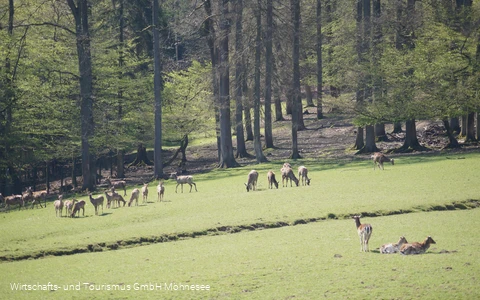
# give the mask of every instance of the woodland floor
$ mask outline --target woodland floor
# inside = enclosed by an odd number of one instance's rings
[[[355,141],[357,127],[354,126],[350,117],[336,114],[327,114],[324,119],[316,120],[316,108],[308,108],[304,114],[304,122],[307,129],[302,131],[298,132],[298,144],[300,155],[305,159],[323,159],[335,162],[363,159],[370,159],[370,154],[356,155],[352,147]],[[463,140],[459,138],[462,148],[451,150],[442,150],[448,141],[442,122],[438,121],[429,121],[417,120],[417,137],[421,145],[431,149],[426,153],[435,154],[441,151],[460,152],[479,151],[479,145],[463,145]],[[264,153],[269,161],[288,161],[291,153],[291,122],[290,115],[284,116],[285,120],[273,123],[274,149],[264,149]],[[189,146],[186,152],[187,160],[187,173],[191,174],[207,172],[217,167],[217,148],[214,144],[198,146]],[[153,167],[131,167],[126,169],[127,182],[138,183],[150,181],[153,177]],[[393,124],[386,124],[386,130],[389,142],[377,142],[377,147],[383,152],[403,146],[405,133],[392,134]],[[242,166],[256,164],[252,140],[246,142],[247,152],[253,156],[249,158],[237,158],[236,161]],[[176,171],[179,159],[171,165],[165,168],[163,173],[168,174]],[[393,157],[403,155],[417,155],[426,152],[412,152],[412,153],[388,155]],[[233,135],[234,153],[236,152],[236,139]],[[165,154],[167,160],[174,152],[170,151]]]

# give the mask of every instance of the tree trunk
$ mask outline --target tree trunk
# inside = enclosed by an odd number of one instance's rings
[[[141,142],[137,147],[137,152],[136,159],[129,165],[132,166],[152,165],[154,164],[148,159],[146,149]]]
[[[316,97],[317,103],[317,119],[323,119],[323,76],[323,72],[322,49],[322,27],[321,6],[322,8],[321,0],[317,0],[316,5],[317,3],[316,10],[316,46],[317,62],[316,66],[317,78],[317,93]]]
[[[461,136],[465,137],[467,134],[467,117],[468,116],[464,115],[462,116],[461,117]]]
[[[300,68],[299,64],[300,52],[300,39],[300,0],[290,0],[292,16],[293,24],[293,52],[292,56],[293,62],[293,69],[292,96],[292,153],[290,157],[294,159],[302,158],[301,157],[298,150],[298,138],[297,133],[300,125],[299,114],[299,110],[301,114],[301,104],[300,81]]]
[[[460,146],[456,138],[454,137],[452,129],[450,126],[448,119],[445,118],[443,121],[444,126],[446,130],[449,141],[449,143],[443,148],[459,148]]]
[[[205,20],[204,25],[205,30],[207,34],[207,44],[209,48],[210,52],[210,56],[212,65],[212,69],[213,97],[214,106],[215,122],[216,135],[217,143],[217,153],[219,161],[221,161],[221,153],[220,130],[219,105],[220,105],[219,94],[219,83],[217,71],[218,61],[218,49],[215,43],[216,39],[216,35],[215,30],[213,17],[210,17]],[[210,0],[204,0],[204,8],[207,16],[213,16],[212,6]]]
[[[416,132],[416,124],[415,119],[411,119],[406,121],[405,130],[406,135],[405,136],[405,140],[403,145],[399,148],[394,151],[395,152],[404,152],[421,151],[425,151],[429,149],[421,145],[420,144],[417,137]]]
[[[352,148],[354,150],[359,150],[363,149],[365,145],[364,142],[364,128],[362,127],[357,127],[355,144],[354,145]]]
[[[162,73],[162,64],[160,58],[160,37],[159,33],[160,27],[159,21],[160,11],[158,0],[153,0],[152,24],[153,38],[154,66],[154,97],[155,101],[154,112],[155,126],[154,149],[154,175],[156,179],[163,177],[162,144],[162,96],[161,91],[163,90]],[[143,160],[148,166],[148,159],[145,152]]]
[[[256,27],[255,54],[255,60],[254,91],[254,145],[256,160],[259,163],[266,162],[267,160],[263,153],[260,134],[260,74],[261,42],[262,27],[261,24],[261,9],[255,9]]]
[[[247,83],[246,79],[244,79],[243,84],[244,90],[243,88],[244,94],[248,94],[248,96],[243,98],[246,100],[245,104],[244,113],[245,121],[245,125],[246,141],[253,141],[254,137],[252,126],[252,122],[251,111],[253,100],[253,94],[249,91],[247,87]]]
[[[461,131],[460,122],[458,117],[453,117],[451,118],[450,119],[450,125],[452,132],[453,133],[457,134],[457,135],[461,133]]]
[[[88,0],[77,0],[78,6],[75,5],[74,0],[66,0],[69,6],[75,19],[76,29],[76,41],[79,69],[80,94],[81,102],[80,106],[81,124],[81,138],[82,160],[82,168],[83,184],[82,189],[86,189],[93,190],[94,184],[91,169],[90,145],[89,140],[93,133],[93,105],[92,64],[91,57],[90,38],[88,22]]]
[[[265,46],[265,110],[265,144],[266,148],[273,148],[274,146],[273,142],[272,123],[271,105],[272,91],[272,75],[273,70],[272,66],[273,60],[272,61],[273,53],[272,45],[273,33],[273,0],[267,0],[267,24]]]
[[[235,67],[235,102],[236,106],[235,115],[236,140],[237,146],[235,158],[239,158],[248,157],[249,155],[246,149],[245,138],[243,124],[243,77],[244,73],[243,67],[245,64],[243,41],[242,29],[243,15],[243,0],[238,0],[235,4],[235,13],[236,17],[235,28],[236,29],[235,36],[235,50],[237,57]]]
[[[480,113],[476,113],[476,140],[479,141],[480,141]]]
[[[273,89],[273,94],[275,106],[275,121],[284,121],[281,102],[281,94],[278,80],[274,80]],[[275,55],[272,55],[272,73],[274,74],[278,74],[275,59]]]
[[[385,128],[385,124],[383,123],[378,123],[376,124],[375,125],[375,132],[376,140],[377,142],[382,141],[387,142],[388,140],[388,138],[386,134]]]
[[[313,97],[311,87],[309,85],[305,85],[304,87],[305,89],[306,99],[307,105],[305,106],[310,107],[315,107],[315,106],[313,102]]]
[[[393,126],[394,124],[394,127],[392,133],[399,133],[403,132],[402,125],[402,123],[400,122],[394,122]]]
[[[116,174],[117,178],[123,178],[125,177],[124,158],[124,150],[118,150],[117,155],[117,170]]]
[[[238,166],[233,153],[232,134],[231,135],[230,102],[229,79],[229,44],[230,22],[228,18],[229,14],[228,5],[229,0],[219,0],[220,14],[220,31],[219,54],[219,97],[220,105],[219,109],[220,129],[221,158],[219,162],[219,168],[229,168]]]
[[[466,137],[465,142],[467,143],[476,141],[475,134],[475,122],[474,117],[475,119],[475,113],[473,112],[469,113],[468,112],[467,118]]]

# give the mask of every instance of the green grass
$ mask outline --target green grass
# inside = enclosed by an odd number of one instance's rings
[[[430,234],[437,242],[426,254],[417,256],[383,255],[375,251],[368,253],[359,253],[359,244],[353,220],[331,220],[309,224],[235,234],[207,237],[101,253],[92,253],[0,264],[0,295],[5,299],[60,298],[90,299],[94,298],[207,299],[316,299],[322,297],[337,299],[356,298],[367,299],[477,299],[480,295],[478,288],[480,270],[478,249],[480,241],[476,232],[480,224],[480,210],[418,213],[363,219],[373,225],[373,234],[370,243],[372,250],[384,243],[396,241],[400,235],[405,235],[409,241],[420,241]],[[162,286],[166,283],[209,285],[211,291],[167,291],[163,290],[143,291],[134,290],[137,284],[150,284]],[[131,291],[91,291],[82,284],[80,291],[64,291],[62,286],[81,282],[93,284],[98,287],[102,285],[113,285],[130,286]],[[55,292],[37,291],[12,291],[9,284],[13,282],[27,284],[57,284],[61,289]]]
[[[74,219],[56,217],[51,202],[46,209],[30,209],[0,214],[0,257],[17,261],[0,263],[0,296],[5,299],[22,298],[218,298],[279,299],[292,298],[309,299],[321,297],[342,298],[371,298],[478,299],[479,267],[478,240],[479,210],[459,210],[479,204],[480,154],[456,155],[431,155],[396,157],[396,166],[386,165],[386,171],[374,171],[370,160],[358,158],[350,161],[312,160],[292,161],[293,166],[307,165],[312,182],[312,186],[288,187],[271,190],[267,188],[266,172],[272,168],[278,175],[282,162],[211,172],[194,176],[199,192],[188,193],[189,187],[184,187],[184,193],[175,193],[175,182],[166,181],[166,202],[156,203],[154,182],[150,187],[150,204],[142,206],[105,209],[102,216],[94,216],[93,207],[87,201],[86,216]],[[88,290],[47,292],[31,291],[11,291],[9,283],[46,284],[50,282],[60,285],[83,283],[132,285],[136,283],[165,283],[209,284],[212,291],[93,291]],[[408,257],[399,255],[381,255],[375,252],[361,254],[353,220],[348,217],[355,213],[378,217],[364,217],[361,222],[370,222],[375,229],[370,243],[372,249],[389,242],[396,242],[401,234],[410,241],[420,241],[430,234],[437,242],[426,255]],[[248,172],[254,167],[260,174],[257,191],[247,193],[244,186]],[[68,253],[104,251],[104,252],[57,256]],[[437,210],[456,208],[455,211],[441,212]],[[286,227],[264,230],[260,229],[280,226]],[[34,260],[28,258],[42,256],[46,258]],[[226,233],[244,230],[236,235]],[[105,251],[118,246],[118,251]]]
[[[293,223],[299,220],[326,218],[344,218],[354,213],[375,214],[379,215],[405,211],[428,210],[434,207],[442,207],[453,202],[479,198],[480,192],[479,180],[480,154],[461,155],[466,159],[447,159],[443,156],[409,157],[398,158],[395,166],[387,165],[385,171],[373,171],[371,161],[362,160],[335,163],[318,161],[293,162],[294,165],[304,164],[309,167],[312,185],[307,187],[281,187],[277,190],[267,189],[266,171],[270,169],[279,170],[281,164],[255,165],[260,174],[257,191],[247,193],[244,186],[250,167],[215,171],[195,176],[199,192],[188,193],[189,187],[184,185],[184,193],[175,193],[175,183],[170,180],[166,184],[165,203],[155,203],[155,183],[150,186],[150,203],[144,206],[104,209],[103,216],[93,216],[94,211],[87,199],[86,216],[74,219],[55,217],[54,206],[50,203],[47,209],[32,209],[0,214],[0,225],[3,230],[0,239],[0,257],[10,257],[35,256],[73,249],[86,249],[87,245],[102,244],[109,245],[120,241],[139,242],[141,237],[150,238],[167,235],[198,232],[202,234],[208,230],[226,226],[236,226],[260,223],[269,224],[279,222]]]

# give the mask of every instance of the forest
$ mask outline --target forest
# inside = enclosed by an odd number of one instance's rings
[[[266,161],[263,149],[273,147],[272,123],[291,114],[291,159],[299,158],[297,132],[305,129],[303,122],[303,106],[315,107],[318,120],[331,111],[352,116],[357,127],[354,148],[360,153],[377,152],[376,142],[386,137],[385,124],[394,124],[394,130],[405,128],[405,142],[398,152],[423,150],[416,136],[416,119],[441,120],[449,138],[448,147],[461,147],[457,137],[462,136],[462,143],[476,143],[480,138],[478,111],[480,106],[480,4],[471,0],[133,0],[39,0],[0,0],[0,194],[22,193],[24,188],[53,177],[72,177],[72,185],[92,190],[99,179],[97,172],[106,158],[115,170],[115,177],[124,178],[125,154],[154,148],[153,163],[155,178],[164,177],[163,168],[171,162],[169,157],[162,157],[162,147],[175,146],[184,151],[190,137],[202,135],[217,138],[219,168],[237,167],[236,158],[246,156],[245,140],[254,141],[256,162]]]

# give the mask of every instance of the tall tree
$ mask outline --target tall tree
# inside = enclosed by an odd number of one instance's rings
[[[154,108],[155,120],[154,154],[154,175],[157,179],[163,177],[162,145],[162,97],[161,92],[163,88],[162,77],[162,65],[160,55],[160,47],[159,22],[160,8],[157,0],[153,0],[152,24],[153,38],[154,67],[154,92],[155,104]]]
[[[272,80],[273,70],[272,66],[273,62],[272,58],[273,56],[272,42],[273,36],[273,0],[267,0],[266,21],[265,48],[265,100],[264,98],[265,106],[265,144],[266,148],[273,148],[274,146],[273,142],[272,123],[271,105],[272,91]]]
[[[248,155],[246,148],[243,124],[243,107],[244,109],[243,101],[244,97],[243,92],[243,79],[245,72],[243,68],[245,64],[245,58],[243,40],[243,0],[238,0],[235,4],[235,14],[236,18],[235,23],[235,51],[236,55],[235,68],[235,100],[236,108],[235,112],[236,132],[236,140],[237,144],[236,157],[247,157]]]
[[[301,158],[298,149],[298,132],[300,125],[299,114],[301,114],[301,102],[300,79],[300,7],[300,0],[290,0],[290,4],[293,24],[293,51],[292,55],[293,67],[292,96],[292,152],[290,156],[292,159],[296,159]]]
[[[90,149],[90,139],[93,134],[93,88],[92,65],[89,26],[88,22],[89,8],[88,0],[75,0],[66,0],[74,17],[75,23],[76,42],[79,68],[79,72],[81,107],[81,137],[82,159],[82,170],[83,184],[82,188],[92,190],[95,183],[93,172]]]
[[[256,160],[259,163],[267,161],[267,160],[263,153],[261,141],[260,126],[260,66],[261,50],[262,46],[261,39],[262,32],[261,17],[261,12],[260,7],[261,3],[259,0],[257,3],[259,7],[255,11],[256,27],[255,50],[255,63],[254,70],[255,68],[254,83],[254,145]]]
[[[322,102],[323,94],[323,72],[322,49],[322,0],[317,0],[316,5],[316,45],[317,63],[316,67],[317,77],[317,119],[323,119],[323,106]]]
[[[233,148],[231,130],[230,108],[229,71],[229,44],[230,22],[229,15],[228,0],[219,0],[220,14],[220,30],[219,53],[219,99],[220,137],[221,157],[219,167],[224,168],[229,168],[238,166],[233,153]]]
[[[403,43],[403,47],[410,51],[414,49],[415,45],[415,27],[417,23],[415,5],[416,0],[407,0],[407,4],[405,12],[405,19],[404,27],[406,31],[402,39]],[[397,151],[404,151],[413,149],[418,150],[425,150],[426,148],[420,145],[416,133],[416,121],[414,116],[406,120],[405,136],[405,140],[403,145]],[[414,70],[410,68],[405,75],[408,77],[412,77]],[[410,89],[414,90],[414,87],[410,87]]]
[[[362,22],[363,18],[363,0],[358,0],[356,7],[356,41],[357,61],[359,65],[362,64],[363,60],[364,47],[363,32]],[[360,107],[364,105],[364,77],[358,79],[357,88],[355,92],[356,96],[356,105]],[[364,128],[359,126],[356,131],[356,138],[354,146],[352,148],[356,150],[360,150],[364,148]]]

